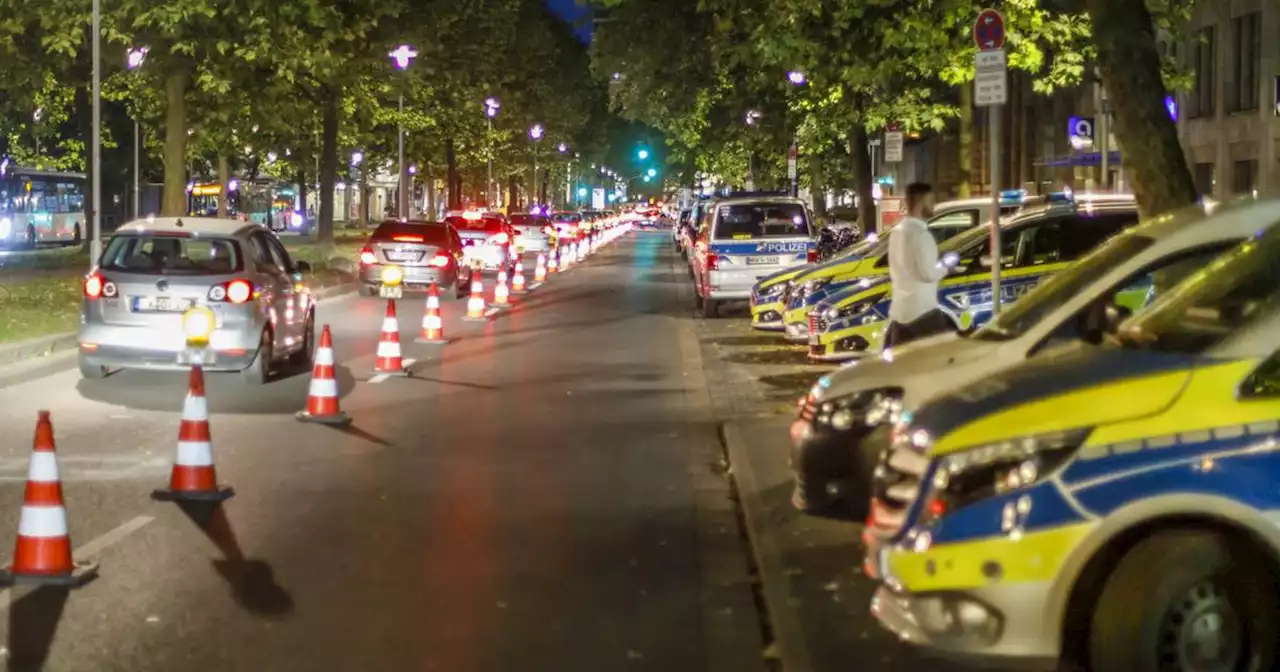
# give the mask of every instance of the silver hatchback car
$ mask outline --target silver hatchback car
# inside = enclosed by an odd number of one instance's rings
[[[311,365],[315,341],[315,301],[300,276],[311,269],[305,261],[294,262],[277,236],[262,225],[237,220],[187,217],[139,220],[122,226],[110,239],[96,268],[85,278],[78,365],[84,378],[101,378],[118,368],[185,369],[198,359],[210,371],[241,371],[245,381],[254,384],[264,384],[278,365],[287,362],[299,368]],[[184,313],[199,305],[213,311],[215,324],[206,349],[189,350],[182,322]]]

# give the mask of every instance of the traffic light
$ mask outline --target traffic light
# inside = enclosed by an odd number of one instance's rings
[[[586,197],[589,193],[587,187],[578,187],[577,193],[579,197]]]
[[[652,177],[656,177],[657,173],[657,169],[651,168],[647,171],[647,177],[652,178]]]
[[[647,175],[644,178],[644,182],[648,183],[649,182],[652,180],[651,176]]]
[[[639,159],[643,161],[649,159],[650,153],[648,149],[643,147],[638,150],[637,155]]]

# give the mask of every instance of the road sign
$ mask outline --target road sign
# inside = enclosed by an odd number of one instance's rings
[[[974,40],[980,51],[989,51],[1002,50],[1005,44],[1005,28],[1003,16],[994,9],[984,9],[979,15],[974,25],[973,34]]]
[[[1068,128],[1070,145],[1077,150],[1084,150],[1092,147],[1094,142],[1094,119],[1091,117],[1083,117],[1071,116],[1069,120]]]
[[[903,146],[904,140],[902,131],[889,131],[885,133],[884,146],[884,159],[886,163],[896,163],[903,161]]]
[[[974,97],[975,105],[983,107],[1006,104],[1008,95],[1007,78],[1007,64],[1006,53],[1002,50],[996,51],[980,51],[976,54],[975,65]]]

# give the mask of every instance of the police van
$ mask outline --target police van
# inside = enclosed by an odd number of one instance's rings
[[[714,200],[702,209],[702,222],[690,258],[698,305],[706,317],[716,317],[721,302],[733,300],[747,301],[758,279],[786,267],[817,262],[817,248],[810,213],[802,200],[787,196],[738,194]]]
[[[902,417],[892,432],[892,486],[910,502],[887,542],[870,545],[864,569],[880,583],[871,608],[881,623],[907,641],[938,651],[1053,667],[1062,659],[1102,672],[1177,670],[1274,670],[1280,641],[1280,487],[1280,245],[1280,227],[1269,227],[1193,274],[1097,345],[1083,344],[1024,363],[930,400]]]
[[[1137,208],[1132,196],[1109,196],[1101,197],[1081,197],[1027,208],[1001,224],[1001,305],[1013,303],[1043,279],[1063,269],[1107,239],[1138,222]],[[857,358],[881,350],[893,288],[887,281],[867,287],[855,285],[820,302],[808,313],[810,358],[817,361],[839,361]],[[939,306],[954,318],[960,330],[969,330],[990,321],[992,309],[992,266],[989,227],[977,227],[945,243],[940,250],[959,255],[959,262],[939,284]]]

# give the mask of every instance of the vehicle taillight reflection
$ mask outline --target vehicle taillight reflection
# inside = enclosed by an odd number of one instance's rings
[[[506,245],[509,241],[509,237],[507,233],[503,232],[497,234],[491,238],[491,242],[495,244],[502,245]]]
[[[807,252],[807,263],[817,263],[819,259],[817,249],[810,248]]]
[[[716,253],[712,252],[708,252],[706,255],[706,266],[708,270],[718,270],[718,257]]]
[[[253,290],[252,285],[248,282],[244,280],[234,280],[227,285],[227,298],[230,302],[239,304],[247,302],[252,296]]]
[[[360,263],[363,265],[371,265],[377,262],[373,250],[369,247],[364,247],[359,254]]]
[[[95,300],[103,296],[104,284],[104,278],[95,273],[88,276],[84,283],[84,293],[86,299]]]

